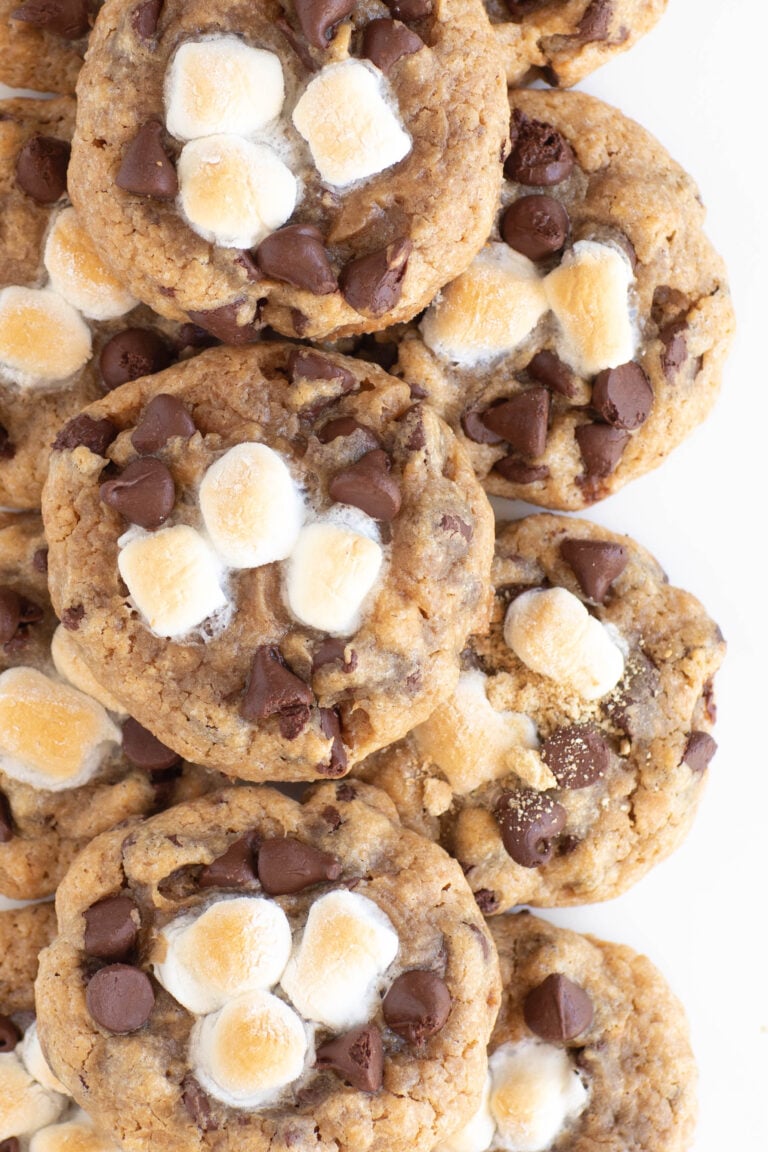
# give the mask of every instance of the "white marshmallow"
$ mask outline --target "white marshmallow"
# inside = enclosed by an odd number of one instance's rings
[[[278,117],[284,102],[284,83],[282,66],[277,54],[251,47],[230,34],[214,38],[183,43],[176,53],[167,74],[166,89],[167,129],[174,137],[185,141],[222,133],[250,136]]]
[[[35,788],[51,791],[59,791],[81,786],[93,776],[114,746],[121,743],[121,734],[101,704],[68,685],[56,681],[31,667],[15,667],[0,674],[0,766],[6,774]]]
[[[36,1021],[34,1021],[26,1031],[22,1040],[20,1052],[22,1062],[29,1073],[35,1080],[49,1090],[65,1095],[70,1095],[67,1089],[54,1074],[47,1063],[40,1044]]]
[[[534,263],[505,244],[492,242],[484,247],[467,270],[446,286],[421,323],[421,331],[426,344],[438,355],[464,368],[512,351],[528,336],[548,309],[544,284]]]
[[[64,209],[58,214],[48,235],[44,252],[44,263],[49,275],[52,289],[84,315],[95,320],[106,320],[120,317],[134,308],[138,302],[101,258],[78,218],[73,207]]]
[[[25,387],[65,380],[84,367],[91,355],[92,345],[90,330],[78,312],[65,300],[49,289],[34,289],[11,286],[0,290],[0,368],[13,382]]]
[[[207,470],[200,487],[199,502],[206,529],[213,545],[224,564],[234,568],[253,568],[286,558],[294,547],[304,519],[305,510],[301,494],[281,456],[263,443],[242,443],[229,450]]]
[[[337,187],[344,187],[383,171],[403,159],[411,150],[412,141],[387,101],[384,76],[374,66],[355,59],[348,59],[327,66],[311,80],[294,109],[293,122],[298,132],[308,143],[313,159],[323,181]]]
[[[69,1102],[68,1098],[41,1085],[30,1075],[18,1057],[18,1048],[12,1052],[0,1054],[0,1142],[13,1136],[21,1138],[28,1136],[40,1128],[53,1123],[59,1118]]]
[[[353,892],[339,890],[327,894],[314,902],[310,909],[303,935],[290,960],[281,981],[282,988],[305,1018],[322,1024],[336,1031],[348,1030],[369,1020],[374,1013],[379,1001],[378,994],[384,974],[397,955],[400,940],[389,918],[372,900]]]
[[[587,700],[595,700],[610,692],[624,675],[624,656],[606,627],[589,613],[581,601],[565,589],[557,587],[544,590],[533,590],[517,597],[509,606],[504,623],[504,638],[507,644],[528,667],[537,672],[569,686]]]
[[[65,1122],[43,1128],[33,1135],[29,1147],[29,1152],[120,1152],[119,1145],[106,1133],[96,1128],[92,1120],[80,1109],[76,1109],[73,1113],[69,1114]]]
[[[219,246],[247,249],[255,246],[269,234],[286,222],[293,212],[297,198],[297,182],[292,172],[272,149],[264,144],[257,144],[235,135],[220,134],[188,142],[182,150],[177,167],[180,189],[180,207],[190,226],[197,234]]]
[[[131,535],[119,553],[118,568],[136,607],[154,632],[163,637],[177,637],[191,630],[226,605],[227,601],[219,582],[219,564],[209,545],[196,530],[186,525],[176,525],[145,535]]]
[[[516,1044],[504,1044],[491,1055],[489,1064],[492,1080],[490,1110],[496,1124],[494,1147],[509,1152],[544,1152],[549,1149],[569,1122],[576,1118],[586,1106],[589,1094],[574,1066],[566,1049],[534,1040],[526,1040]]]
[[[197,1079],[209,1094],[233,1107],[256,1109],[273,1102],[285,1087],[299,1077],[305,1069],[309,1047],[306,1027],[296,1013],[283,1001],[264,991],[255,991],[234,999],[218,1012],[199,1021],[192,1032],[190,1057]]]
[[[438,1144],[432,1152],[486,1152],[491,1146],[495,1132],[496,1123],[490,1111],[490,1095],[492,1083],[488,1072],[484,1085],[481,1103],[476,1112],[463,1128]]]
[[[51,656],[57,673],[71,685],[100,703],[107,710],[121,716],[128,714],[118,700],[97,681],[88,667],[79,651],[70,631],[60,624],[56,629],[51,640]]]
[[[302,529],[290,558],[286,576],[286,595],[290,611],[300,622],[332,635],[348,635],[359,629],[363,604],[376,583],[383,563],[383,550],[376,540],[343,525],[327,521],[311,523]]]
[[[247,896],[218,900],[201,913],[181,916],[166,925],[160,935],[166,953],[154,965],[155,976],[165,989],[189,1011],[199,1015],[216,1011],[232,998],[251,991],[268,989],[278,982],[285,968],[291,952],[292,940],[290,926],[282,909],[272,900]]]

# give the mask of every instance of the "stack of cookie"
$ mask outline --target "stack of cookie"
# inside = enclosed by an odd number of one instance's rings
[[[713,407],[734,324],[723,265],[702,232],[703,210],[695,184],[644,129],[591,97],[563,90],[642,35],[662,13],[664,0],[486,0],[229,0],[215,7],[193,0],[15,0],[0,13],[0,79],[60,95],[0,102],[0,716],[0,895],[49,902],[0,912],[0,1152],[235,1152],[392,1152],[574,1152],[596,1148],[675,1152],[691,1144],[696,1076],[682,1009],[652,964],[629,949],[557,928],[527,912],[619,896],[681,843],[694,817],[715,745],[714,678],[725,653],[721,632],[695,597],[670,585],[657,560],[631,538],[558,513],[583,510],[661,463]],[[496,526],[488,495],[524,499],[548,511]]]

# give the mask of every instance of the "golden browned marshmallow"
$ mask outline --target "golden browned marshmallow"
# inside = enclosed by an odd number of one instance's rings
[[[119,715],[127,715],[126,711],[117,699],[102,686],[97,681],[83,659],[70,632],[61,623],[54,632],[51,643],[51,654],[55,668],[59,675],[71,685],[100,703],[107,710]]]
[[[566,1125],[582,1112],[587,1103],[589,1094],[576,1069],[569,1050],[535,1040],[526,1040],[516,1044],[509,1043],[497,1048],[488,1061],[492,1082],[488,1108],[496,1126],[492,1147],[510,1152],[544,1152],[551,1148]]]
[[[70,1095],[67,1089],[52,1072],[42,1051],[39,1039],[36,1020],[34,1021],[24,1034],[20,1050],[22,1062],[31,1076],[45,1088],[63,1095]]]
[[[53,1123],[59,1118],[69,1102],[68,1098],[45,1087],[36,1081],[25,1068],[17,1054],[18,1049],[11,1052],[0,1054],[0,1142],[13,1137],[22,1138],[45,1126]]]
[[[89,1117],[82,1110],[77,1109],[62,1123],[43,1128],[32,1136],[29,1147],[29,1152],[120,1152],[119,1145],[106,1133],[97,1129]]]
[[[53,290],[86,316],[96,320],[106,320],[120,317],[135,307],[138,302],[104,263],[81,224],[73,208],[67,207],[58,214],[51,228],[45,245],[44,260]]]
[[[311,523],[302,529],[290,558],[286,579],[286,595],[290,611],[300,622],[332,635],[349,635],[360,627],[362,606],[378,579],[383,561],[383,550],[375,539],[341,523],[329,521]]]
[[[82,368],[90,358],[92,345],[91,332],[76,309],[50,289],[34,289],[11,286],[0,291],[0,366],[13,381],[23,386],[64,381]]]

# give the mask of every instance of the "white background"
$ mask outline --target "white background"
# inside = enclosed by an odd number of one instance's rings
[[[655,553],[673,582],[697,594],[722,627],[730,648],[717,682],[719,746],[697,821],[684,846],[625,896],[609,903],[550,914],[559,923],[629,944],[649,954],[666,975],[688,1010],[700,1073],[700,1118],[693,1152],[766,1152],[768,1145],[768,985],[765,924],[768,835],[768,551],[765,528],[765,463],[768,459],[768,299],[764,287],[768,271],[768,215],[765,207],[768,167],[767,98],[761,51],[768,22],[762,0],[670,0],[668,11],[651,35],[580,85],[644,124],[697,180],[708,209],[708,233],[729,264],[739,326],[737,342],[726,368],[721,397],[710,419],[656,471],[592,510],[591,518],[635,538]]]

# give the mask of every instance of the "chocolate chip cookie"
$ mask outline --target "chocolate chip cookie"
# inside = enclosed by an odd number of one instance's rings
[[[11,87],[31,89],[37,91],[73,95],[78,74],[80,70],[98,0],[0,0],[0,81]]]
[[[408,387],[374,364],[286,344],[266,342],[249,348],[216,348],[166,372],[121,387],[74,419],[59,438],[44,496],[52,600],[94,675],[137,719],[177,752],[241,778],[293,780],[342,775],[363,756],[401,736],[453,691],[459,671],[459,654],[469,633],[487,626],[493,527],[490,507],[455,436],[428,406],[413,402]]]
[[[488,493],[564,510],[585,508],[659,465],[712,409],[735,321],[722,263],[701,230],[705,214],[695,184],[646,131],[614,109],[582,93],[511,91],[513,142],[495,224],[488,241],[469,269],[447,286],[400,349],[400,372],[425,392],[463,440]]]
[[[98,838],[81,855],[58,890],[59,938],[43,955],[36,990],[39,1027],[53,1068],[83,1107],[128,1150],[203,1148],[325,1148],[379,1150],[406,1147],[424,1151],[468,1119],[480,1101],[488,1040],[499,1005],[498,961],[488,933],[457,864],[435,845],[400,826],[388,797],[363,784],[323,782],[302,805],[267,787],[234,787]]]
[[[41,670],[51,670],[50,643],[58,622],[51,606],[47,586],[47,546],[40,517],[33,514],[0,513],[0,672],[22,661]]]
[[[134,0],[109,0],[97,20],[79,85],[78,123],[70,177],[72,196],[95,243],[139,298],[169,319],[192,319],[229,343],[253,342],[264,324],[285,335],[317,339],[377,330],[410,317],[427,305],[440,287],[466,267],[486,238],[493,217],[508,133],[503,67],[480,0],[384,2],[343,0],[227,0],[213,12],[206,0],[168,0],[162,5]]]
[[[716,745],[711,733],[715,718],[713,680],[726,648],[719,630],[693,595],[669,585],[655,558],[633,541],[585,521],[538,514],[500,528],[492,577],[496,593],[490,635],[471,639],[463,657],[463,671],[455,695],[404,741],[370,758],[355,773],[389,792],[407,826],[438,839],[461,863],[482,910],[489,915],[523,903],[546,906],[589,903],[618,896],[679,845],[691,825]]]

